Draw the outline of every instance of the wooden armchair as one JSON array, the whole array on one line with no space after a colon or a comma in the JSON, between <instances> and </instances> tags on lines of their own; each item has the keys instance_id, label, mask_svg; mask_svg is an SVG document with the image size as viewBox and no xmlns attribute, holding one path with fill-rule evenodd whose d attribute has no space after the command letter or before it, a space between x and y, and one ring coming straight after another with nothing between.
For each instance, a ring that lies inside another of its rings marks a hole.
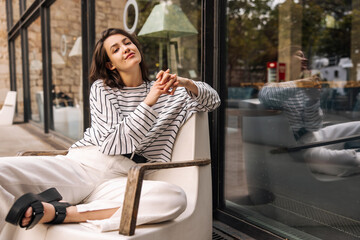
<instances>
[{"instance_id":1,"label":"wooden armchair","mask_svg":"<svg viewBox=\"0 0 360 240\"><path fill-rule=\"evenodd\" d=\"M189 239L199 240L204 239L211 239L212 229L212 204L211 181L210 150L207 113L197 113L188 120L180 130L175 141L171 163L153 163L137 164L130 169L128 176L127 189L125 197L121 221L118 233L114 232L98 233L79 224L67 224L53 225L41 224L30 230L26 231L20 228L10 229L14 226L7 225L2 234L0 240L4 236L11 237L11 239L47 239L51 240L64 239L92 239L96 240L107 239ZM187 196L187 208L180 216L173 220L161 223L138 226L136 228L136 222L142 184L143 178L154 180L160 180L169 182L177 185L183 188ZM67 151L27 151L18 154L23 156L44 155L51 155L66 154ZM149 173L145 175L146 170L160 170ZM12 235L5 235L8 233Z\"/></svg>"}]
</instances>

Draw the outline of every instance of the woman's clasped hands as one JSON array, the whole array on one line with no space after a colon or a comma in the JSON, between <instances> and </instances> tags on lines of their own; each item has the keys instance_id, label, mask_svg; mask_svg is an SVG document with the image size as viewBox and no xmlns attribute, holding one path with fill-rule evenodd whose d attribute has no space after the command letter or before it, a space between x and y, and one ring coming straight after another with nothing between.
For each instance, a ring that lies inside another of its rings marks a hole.
<instances>
[{"instance_id":1,"label":"woman's clasped hands","mask_svg":"<svg viewBox=\"0 0 360 240\"><path fill-rule=\"evenodd\" d=\"M157 75L156 78L157 80L155 81L148 94L144 101L148 106L151 106L155 104L161 95L165 94L170 95L174 95L175 91L177 87L181 87L185 85L183 79L178 77L176 74L170 74L170 70L168 69L165 71L161 70Z\"/></svg>"},{"instance_id":2,"label":"woman's clasped hands","mask_svg":"<svg viewBox=\"0 0 360 240\"><path fill-rule=\"evenodd\" d=\"M158 87L163 90L162 94L174 95L174 93L176 89L179 85L179 80L177 75L175 74L170 74L170 70L168 69L165 71L162 70L157 74L156 79L157 79L154 85L160 86Z\"/></svg>"}]
</instances>

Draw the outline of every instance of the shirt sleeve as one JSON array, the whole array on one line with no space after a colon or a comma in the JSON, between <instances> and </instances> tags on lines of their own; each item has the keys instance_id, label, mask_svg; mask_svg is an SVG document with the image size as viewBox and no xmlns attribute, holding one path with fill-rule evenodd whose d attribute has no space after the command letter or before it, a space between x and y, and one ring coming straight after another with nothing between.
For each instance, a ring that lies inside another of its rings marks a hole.
<instances>
[{"instance_id":1,"label":"shirt sleeve","mask_svg":"<svg viewBox=\"0 0 360 240\"><path fill-rule=\"evenodd\" d=\"M187 104L187 110L199 112L201 111L205 111L210 112L214 110L218 107L220 106L221 102L220 98L217 92L210 86L206 83L197 81L193 81L193 83L197 86L198 90L198 95L196 96L191 92L192 91L186 90L188 94L190 97L189 101Z\"/></svg>"},{"instance_id":2,"label":"shirt sleeve","mask_svg":"<svg viewBox=\"0 0 360 240\"><path fill-rule=\"evenodd\" d=\"M275 108L282 108L287 99L295 95L297 90L296 84L294 82L288 81L290 82L275 83L271 83L267 84L262 88L260 90L259 95L259 99L261 103L268 107Z\"/></svg>"},{"instance_id":3,"label":"shirt sleeve","mask_svg":"<svg viewBox=\"0 0 360 240\"><path fill-rule=\"evenodd\" d=\"M303 120L305 129L309 131L315 131L319 130L322 126L323 120L323 114L322 110L320 106L320 98L318 97L309 97L309 96L305 94L304 98L305 104L303 115ZM321 91L318 89L311 89L309 90L316 91Z\"/></svg>"},{"instance_id":4,"label":"shirt sleeve","mask_svg":"<svg viewBox=\"0 0 360 240\"><path fill-rule=\"evenodd\" d=\"M143 102L127 117L123 117L120 110L116 108L114 103L117 101L116 96L99 84L93 84L90 94L90 100L91 122L93 131L93 141L96 142L99 147L101 152L108 155L115 155L132 153L152 127L158 116L157 112Z\"/></svg>"}]
</instances>

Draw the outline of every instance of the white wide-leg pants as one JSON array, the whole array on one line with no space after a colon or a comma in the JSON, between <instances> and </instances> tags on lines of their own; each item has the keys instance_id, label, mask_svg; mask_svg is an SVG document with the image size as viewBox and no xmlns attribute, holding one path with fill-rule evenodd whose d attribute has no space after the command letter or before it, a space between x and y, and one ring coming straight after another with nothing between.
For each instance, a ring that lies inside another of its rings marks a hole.
<instances>
[{"instance_id":1,"label":"white wide-leg pants","mask_svg":"<svg viewBox=\"0 0 360 240\"><path fill-rule=\"evenodd\" d=\"M328 175L345 176L360 173L360 154L353 149L344 149L345 142L340 143L328 145L321 147L310 148L303 151L303 156L308 163L312 171L328 174ZM304 144L308 143L312 143L320 141L327 141L360 134L360 121L354 121L328 126L323 128L315 132L310 133L301 138L300 142Z\"/></svg>"},{"instance_id":2,"label":"white wide-leg pants","mask_svg":"<svg viewBox=\"0 0 360 240\"><path fill-rule=\"evenodd\" d=\"M97 229L101 231L107 231L117 229L119 225L127 178L126 175L130 167L136 163L125 157L121 156L111 156L105 155L99 152L97 147L83 147L81 148L70 149L69 153L65 156L46 156L10 157L0 158L0 231L3 229L6 215L15 200L22 195L28 192L39 193L51 187L55 187L63 197L63 200L77 206L79 212L89 211L112 208L120 208L110 219L95 221L89 221L86 225ZM137 224L154 223L173 219L182 213L186 207L186 197L184 191L178 186L164 182L158 181L144 181L143 184L137 220Z\"/></svg>"}]
</instances>

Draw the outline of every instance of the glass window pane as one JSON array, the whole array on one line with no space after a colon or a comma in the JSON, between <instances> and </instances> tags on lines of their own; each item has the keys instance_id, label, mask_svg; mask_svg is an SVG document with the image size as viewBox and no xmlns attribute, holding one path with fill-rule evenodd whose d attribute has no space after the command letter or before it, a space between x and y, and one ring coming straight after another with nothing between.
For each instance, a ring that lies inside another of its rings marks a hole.
<instances>
[{"instance_id":1,"label":"glass window pane","mask_svg":"<svg viewBox=\"0 0 360 240\"><path fill-rule=\"evenodd\" d=\"M224 147L225 161L224 197L226 210L251 222L290 239L356 239L360 237L358 202L359 191L357 186L360 170L359 140L351 137L360 135L360 90L360 59L359 54L360 44L358 37L360 30L357 23L359 19L358 1L319 1L315 0L303 1L264 1L228 0L227 5L227 21L226 104L225 143Z\"/></svg>"},{"instance_id":2,"label":"glass window pane","mask_svg":"<svg viewBox=\"0 0 360 240\"><path fill-rule=\"evenodd\" d=\"M20 18L20 5L19 0L12 0L12 12L13 20L13 24L17 24L16 23Z\"/></svg>"},{"instance_id":3,"label":"glass window pane","mask_svg":"<svg viewBox=\"0 0 360 240\"><path fill-rule=\"evenodd\" d=\"M43 75L42 64L41 33L40 16L29 26L28 31L29 56L29 68L30 76L29 74L30 86L31 114L30 119L43 125L44 123L44 109L43 86Z\"/></svg>"},{"instance_id":4,"label":"glass window pane","mask_svg":"<svg viewBox=\"0 0 360 240\"><path fill-rule=\"evenodd\" d=\"M116 2L101 0L103 1L96 1L96 39L99 39L102 31L110 27L116 27L125 29L136 34L141 42L146 62L149 68L150 76L153 80L159 70L168 68L174 73L196 80L200 80L200 37L201 15L201 8L200 1L196 0L176 1L167 2L159 1L137 1L133 0ZM157 16L164 16L166 24L162 24ZM157 30L150 26L158 26Z\"/></svg>"},{"instance_id":5,"label":"glass window pane","mask_svg":"<svg viewBox=\"0 0 360 240\"><path fill-rule=\"evenodd\" d=\"M83 122L82 111L83 107L82 88L82 69L81 16L81 0L72 1L58 0L50 7L51 44L52 66L52 102L54 125L54 130L72 139L76 140L81 138L83 133ZM69 8L72 11L69 13Z\"/></svg>"},{"instance_id":6,"label":"glass window pane","mask_svg":"<svg viewBox=\"0 0 360 240\"><path fill-rule=\"evenodd\" d=\"M17 100L17 104L16 115L15 113L16 118L23 121L24 119L24 111L23 90L23 72L22 65L21 38L20 36L15 39L15 57L16 65L15 69L16 73L16 82Z\"/></svg>"}]
</instances>

